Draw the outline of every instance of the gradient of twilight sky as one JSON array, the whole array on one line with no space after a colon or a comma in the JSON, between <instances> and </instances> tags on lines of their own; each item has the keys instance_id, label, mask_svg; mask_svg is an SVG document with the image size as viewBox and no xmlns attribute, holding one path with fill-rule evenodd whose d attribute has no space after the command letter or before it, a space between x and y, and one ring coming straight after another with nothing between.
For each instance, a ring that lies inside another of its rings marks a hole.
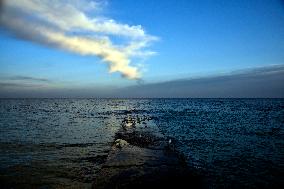
<instances>
[{"instance_id":1,"label":"gradient of twilight sky","mask_svg":"<svg viewBox=\"0 0 284 189\"><path fill-rule=\"evenodd\" d=\"M183 78L204 77L232 72L238 70L250 69L280 65L284 65L284 3L280 0L238 0L234 1L222 0L165 0L161 1L143 0L107 0L91 1L85 0L80 3L73 0L67 0L61 1L82 11L93 25L77 25L66 19L66 23L57 22L62 18L51 11L48 15L42 15L42 10L53 10L52 4L57 1L46 1L45 8L50 5L49 9L43 9L38 6L36 11L32 5L28 5L30 1L36 4L39 0L11 0L4 3L2 13L0 32L0 79L2 86L11 88L20 86L26 88L46 88L67 89L95 87L101 89L107 89L123 87L137 84L137 78L142 79L144 83L161 82ZM24 24L13 25L8 23L7 18L16 18L21 16L25 17ZM80 43L81 47L77 48L75 43L71 37L77 37L81 40L89 39L90 36L95 38L92 44L88 42ZM115 32L111 31L112 27L108 27L108 23L116 24ZM56 32L61 32L64 39L55 38ZM36 30L28 29L38 25L43 28ZM99 32L95 27L105 24ZM43 32L38 38L34 38L37 32ZM67 13L71 15L73 9L67 10L65 6ZM28 4L23 7L19 2ZM46 31L50 32L50 35L45 35ZM95 8L88 8L92 4ZM113 61L113 57L120 57ZM23 27L28 22L27 28ZM94 46L99 50L93 50ZM101 52L101 48L107 51Z\"/></svg>"}]
</instances>

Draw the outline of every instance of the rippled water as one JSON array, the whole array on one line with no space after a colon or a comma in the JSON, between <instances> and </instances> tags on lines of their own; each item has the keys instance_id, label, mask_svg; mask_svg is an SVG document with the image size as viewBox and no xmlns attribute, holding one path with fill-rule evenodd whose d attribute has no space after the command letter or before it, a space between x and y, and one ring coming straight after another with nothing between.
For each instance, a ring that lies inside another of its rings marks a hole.
<instances>
[{"instance_id":1,"label":"rippled water","mask_svg":"<svg viewBox=\"0 0 284 189\"><path fill-rule=\"evenodd\" d=\"M172 137L176 144L176 148L186 156L190 165L203 170L211 182L210 186L217 187L237 188L241 187L258 188L263 187L270 188L283 186L284 156L284 99L277 99L208 99L198 100L166 100L162 103L167 107L160 110L161 113L157 120L159 126L166 136Z\"/></svg>"},{"instance_id":2,"label":"rippled water","mask_svg":"<svg viewBox=\"0 0 284 189\"><path fill-rule=\"evenodd\" d=\"M140 99L131 99L127 100L119 99L1 99L0 104L0 163L1 183L16 183L20 186L32 186L70 187L74 186L90 188L93 179L106 157L123 118L129 114L151 115L162 132L173 141L176 150L184 155L189 165L203 173L212 187L260 187L283 186L284 154L284 99Z\"/></svg>"}]
</instances>

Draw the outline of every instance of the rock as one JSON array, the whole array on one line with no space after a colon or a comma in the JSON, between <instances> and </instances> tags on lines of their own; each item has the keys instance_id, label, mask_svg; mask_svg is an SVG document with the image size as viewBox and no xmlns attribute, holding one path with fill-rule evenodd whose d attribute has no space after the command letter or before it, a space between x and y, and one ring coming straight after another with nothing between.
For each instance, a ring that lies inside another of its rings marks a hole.
<instances>
[{"instance_id":1,"label":"rock","mask_svg":"<svg viewBox=\"0 0 284 189\"><path fill-rule=\"evenodd\" d=\"M121 148L128 145L128 142L122 139L119 139L115 140L115 146L119 148Z\"/></svg>"},{"instance_id":2,"label":"rock","mask_svg":"<svg viewBox=\"0 0 284 189\"><path fill-rule=\"evenodd\" d=\"M100 171L94 180L92 188L97 189L121 189L160 188L166 186L166 188L183 188L187 186L191 188L202 188L202 179L188 167L185 160L169 147L173 142L171 139L167 140L153 121L149 121L145 115L145 120L140 124L136 121L137 127L124 128L117 132L115 136L116 139L114 145L110 151L107 158ZM125 118L122 123L122 127L125 127L125 124L130 123L135 119Z\"/></svg>"}]
</instances>

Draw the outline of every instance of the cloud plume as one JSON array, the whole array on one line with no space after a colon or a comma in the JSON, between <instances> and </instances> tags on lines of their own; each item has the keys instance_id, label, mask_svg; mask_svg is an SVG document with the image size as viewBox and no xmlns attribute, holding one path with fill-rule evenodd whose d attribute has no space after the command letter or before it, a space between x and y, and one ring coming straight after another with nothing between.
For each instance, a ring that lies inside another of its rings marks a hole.
<instances>
[{"instance_id":1,"label":"cloud plume","mask_svg":"<svg viewBox=\"0 0 284 189\"><path fill-rule=\"evenodd\" d=\"M146 57L155 53L145 49L152 42L158 39L154 36L148 35L140 25L135 26L119 23L114 20L100 16L104 5L102 1L91 1L85 0L81 1L71 0L4 0L2 3L0 24L16 36L20 38L51 47L65 50L82 55L98 56L109 65L109 73L120 72L122 76L131 79L139 79L141 74L138 68L131 60L135 57Z\"/></svg>"}]
</instances>

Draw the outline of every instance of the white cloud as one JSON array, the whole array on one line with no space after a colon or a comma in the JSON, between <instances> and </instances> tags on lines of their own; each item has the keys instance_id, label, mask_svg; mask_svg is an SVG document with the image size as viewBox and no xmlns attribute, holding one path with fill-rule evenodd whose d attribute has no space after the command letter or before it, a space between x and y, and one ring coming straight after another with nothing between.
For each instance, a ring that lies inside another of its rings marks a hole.
<instances>
[{"instance_id":1,"label":"white cloud","mask_svg":"<svg viewBox=\"0 0 284 189\"><path fill-rule=\"evenodd\" d=\"M110 72L119 72L125 77L131 79L137 79L141 77L138 67L131 65L131 57L146 57L154 54L154 52L148 50L144 50L151 42L157 40L155 36L148 35L140 25L134 26L119 23L111 19L103 18L100 13L103 6L101 1L89 1L85 0L81 1L71 0L6 0L4 3L4 8L1 15L1 24L13 32L19 37L39 43L66 50L83 55L93 55L101 57L104 61L108 63ZM115 44L111 41L112 37L122 38L121 43ZM92 12L93 18L86 13Z\"/></svg>"}]
</instances>

